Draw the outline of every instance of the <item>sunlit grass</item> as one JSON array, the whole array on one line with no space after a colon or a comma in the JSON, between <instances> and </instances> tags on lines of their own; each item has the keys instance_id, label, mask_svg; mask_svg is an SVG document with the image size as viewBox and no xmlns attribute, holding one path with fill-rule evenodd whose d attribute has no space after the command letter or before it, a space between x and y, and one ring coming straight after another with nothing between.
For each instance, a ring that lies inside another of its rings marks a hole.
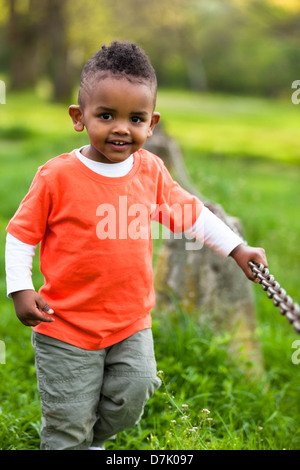
<instances>
[{"instance_id":1,"label":"sunlit grass","mask_svg":"<svg viewBox=\"0 0 300 470\"><path fill-rule=\"evenodd\" d=\"M166 122L166 127L169 133L177 138L182 146L193 151L239 158L248 157L256 157L287 162L300 162L299 132L300 120L300 106L295 105L290 101L277 101L266 99L241 96L211 95L196 93L163 91L158 94L157 110L161 112L163 122Z\"/></svg>"}]
</instances>

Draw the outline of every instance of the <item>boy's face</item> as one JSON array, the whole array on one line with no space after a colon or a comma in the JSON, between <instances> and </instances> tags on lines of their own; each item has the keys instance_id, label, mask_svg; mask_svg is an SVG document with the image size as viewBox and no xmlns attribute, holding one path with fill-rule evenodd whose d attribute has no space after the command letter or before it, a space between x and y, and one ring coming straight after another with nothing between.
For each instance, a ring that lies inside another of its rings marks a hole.
<instances>
[{"instance_id":1,"label":"boy's face","mask_svg":"<svg viewBox=\"0 0 300 470\"><path fill-rule=\"evenodd\" d=\"M75 130L81 131L86 127L90 142L90 146L85 151L84 155L93 160L106 163L114 163L124 161L133 153L143 146L147 138L151 136L154 128L160 117L159 113L153 113L155 96L153 87L147 83L131 82L125 78L116 78L110 75L95 81L88 91L84 91L84 103L82 107L71 105L69 111L73 121Z\"/></svg>"}]
</instances>

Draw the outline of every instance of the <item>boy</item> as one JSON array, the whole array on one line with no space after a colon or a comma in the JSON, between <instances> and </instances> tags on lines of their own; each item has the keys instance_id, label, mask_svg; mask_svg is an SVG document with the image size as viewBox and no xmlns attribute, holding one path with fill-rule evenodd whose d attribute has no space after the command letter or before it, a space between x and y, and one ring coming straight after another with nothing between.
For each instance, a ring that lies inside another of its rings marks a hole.
<instances>
[{"instance_id":1,"label":"boy","mask_svg":"<svg viewBox=\"0 0 300 470\"><path fill-rule=\"evenodd\" d=\"M160 116L155 110L157 82L153 68L144 52L133 43L115 41L108 47L104 46L86 63L81 76L78 104L70 106L69 111L75 130L81 132L85 127L89 138L89 145L50 160L39 169L26 196L7 228L6 256L8 295L12 297L17 315L21 322L33 328L33 341L42 411L41 449L57 450L102 449L106 441L119 432L136 424L141 417L145 404L159 386L153 347L150 312L154 305L154 294L152 282L152 249L150 231L151 219L159 220L175 232L187 232L200 239L224 256L231 255L249 278L253 279L248 260L267 264L263 249L246 247L240 238L204 207L198 199L184 190L173 180L160 159L142 148L147 138L151 136ZM31 265L35 247L41 242L40 255L41 268L45 281L39 293L35 292L31 279Z\"/></svg>"}]
</instances>

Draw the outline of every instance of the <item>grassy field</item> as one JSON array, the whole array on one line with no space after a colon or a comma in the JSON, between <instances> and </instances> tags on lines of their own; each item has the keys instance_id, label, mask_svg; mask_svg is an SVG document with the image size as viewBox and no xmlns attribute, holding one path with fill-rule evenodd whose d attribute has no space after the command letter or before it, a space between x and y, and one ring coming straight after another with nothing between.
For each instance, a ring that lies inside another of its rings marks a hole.
<instances>
[{"instance_id":1,"label":"grassy field","mask_svg":"<svg viewBox=\"0 0 300 470\"><path fill-rule=\"evenodd\" d=\"M260 378L245 372L245 364L240 357L232 357L228 349L227 332L213 333L208 325L196 321L185 312L177 309L171 317L157 311L153 311L153 327L158 365L164 384L151 400L139 425L119 435L116 441L109 444L109 449L198 449L275 450L300 448L300 365L292 361L293 343L299 338L258 286L253 286L257 308L258 330L264 356L265 372ZM200 95L182 92L160 91L157 109L162 113L162 121L168 133L177 139L184 153L187 171L193 183L205 197L221 204L226 211L242 220L246 238L251 245L263 246L267 252L271 272L294 299L299 301L300 251L298 245L300 234L299 206L300 202L300 147L298 143L299 108L291 103L242 97ZM0 340L6 344L0 367L0 450L26 450L39 448L40 407L37 393L33 353L30 344L30 331L15 318L11 301L6 298L4 268L5 227L27 189L38 166L48 159L86 143L86 135L75 133L65 106L47 103L31 93L7 94L7 104L0 106L1 163L0 208L1 277L0 282ZM35 258L33 272L36 288L42 281Z\"/></svg>"}]
</instances>

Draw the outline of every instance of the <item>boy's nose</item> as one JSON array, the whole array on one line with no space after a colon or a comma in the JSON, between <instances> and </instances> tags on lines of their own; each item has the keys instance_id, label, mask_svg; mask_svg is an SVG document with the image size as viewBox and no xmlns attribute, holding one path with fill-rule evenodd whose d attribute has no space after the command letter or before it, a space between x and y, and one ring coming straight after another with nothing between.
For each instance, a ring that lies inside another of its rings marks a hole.
<instances>
[{"instance_id":1,"label":"boy's nose","mask_svg":"<svg viewBox=\"0 0 300 470\"><path fill-rule=\"evenodd\" d=\"M125 135L129 133L128 124L126 122L120 121L118 122L116 122L113 131L113 133L121 135Z\"/></svg>"}]
</instances>

